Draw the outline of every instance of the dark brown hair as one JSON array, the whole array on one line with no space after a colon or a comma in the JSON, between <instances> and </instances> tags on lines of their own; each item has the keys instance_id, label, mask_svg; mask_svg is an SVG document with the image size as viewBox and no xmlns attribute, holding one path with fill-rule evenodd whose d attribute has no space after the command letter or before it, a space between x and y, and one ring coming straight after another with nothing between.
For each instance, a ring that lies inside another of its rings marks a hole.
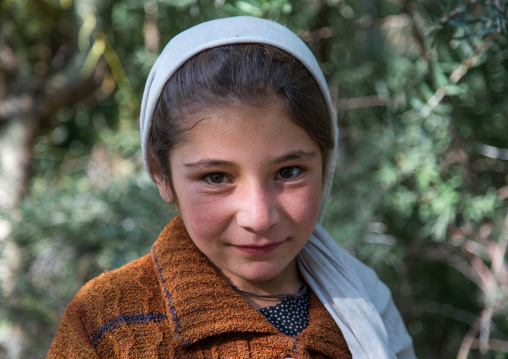
<instances>
[{"instance_id":1,"label":"dark brown hair","mask_svg":"<svg viewBox=\"0 0 508 359\"><path fill-rule=\"evenodd\" d=\"M294 57L275 47L262 44L232 44L206 50L189 59L167 82L155 108L147 149L149 158L156 159L150 163L152 173L158 173L161 179L171 185L170 176L171 170L169 153L177 144L184 140L185 132L191 129L195 124L186 121L190 116L207 108L229 106L258 106L277 99L281 102L292 120L306 131L317 143L322 154L324 172L327 157L334 147L332 124L324 98L315 80L308 70Z\"/></svg>"}]
</instances>

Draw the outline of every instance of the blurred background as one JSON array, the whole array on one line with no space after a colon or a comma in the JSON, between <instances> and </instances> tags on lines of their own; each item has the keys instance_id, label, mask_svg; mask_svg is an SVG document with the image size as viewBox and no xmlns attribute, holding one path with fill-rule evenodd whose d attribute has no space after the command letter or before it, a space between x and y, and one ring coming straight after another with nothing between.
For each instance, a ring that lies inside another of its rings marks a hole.
<instances>
[{"instance_id":1,"label":"blurred background","mask_svg":"<svg viewBox=\"0 0 508 359\"><path fill-rule=\"evenodd\" d=\"M275 20L294 30L315 53L330 84L339 119L341 151L325 224L342 246L373 267L390 287L414 341L418 358L508 358L508 274L507 261L508 225L508 44L506 0L214 0L0 0L0 358L44 358L65 308L85 281L148 253L160 230L176 213L162 201L141 167L138 115L144 83L150 68L166 42L177 33L204 20L237 15L251 15Z\"/></svg>"}]
</instances>

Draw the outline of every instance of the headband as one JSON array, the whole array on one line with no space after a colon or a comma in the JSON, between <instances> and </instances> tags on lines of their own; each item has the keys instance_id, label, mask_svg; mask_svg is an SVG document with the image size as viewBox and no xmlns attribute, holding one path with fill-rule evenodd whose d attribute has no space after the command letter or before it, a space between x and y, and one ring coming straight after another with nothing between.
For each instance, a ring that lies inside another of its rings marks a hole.
<instances>
[{"instance_id":1,"label":"headband","mask_svg":"<svg viewBox=\"0 0 508 359\"><path fill-rule=\"evenodd\" d=\"M140 114L140 124L143 158L145 168L150 177L154 181L147 156L147 145L154 111L166 83L171 76L187 61L195 55L207 49L230 44L241 43L256 43L270 45L283 50L297 59L307 68L317 82L327 106L332 125L336 149L338 140L338 130L327 83L316 59L304 42L295 34L285 27L272 21L246 16L239 16L208 21L195 26L175 36L166 46L154 64L148 76L143 95ZM328 156L324 178L319 217L321 222L331 188L335 166L336 150Z\"/></svg>"}]
</instances>

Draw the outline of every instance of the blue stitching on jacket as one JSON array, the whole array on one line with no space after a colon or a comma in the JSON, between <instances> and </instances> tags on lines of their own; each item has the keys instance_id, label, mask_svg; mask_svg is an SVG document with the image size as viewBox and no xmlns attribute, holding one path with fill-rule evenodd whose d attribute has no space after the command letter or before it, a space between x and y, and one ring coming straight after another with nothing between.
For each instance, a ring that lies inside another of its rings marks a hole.
<instances>
[{"instance_id":1,"label":"blue stitching on jacket","mask_svg":"<svg viewBox=\"0 0 508 359\"><path fill-rule=\"evenodd\" d=\"M106 333L119 328L123 324L129 325L134 324L148 324L151 322L155 322L157 323L167 319L167 315L163 313L153 312L147 312L149 313L128 314L115 317L108 319L98 330L93 333L90 337L94 345L97 345L103 340Z\"/></svg>"},{"instance_id":2,"label":"blue stitching on jacket","mask_svg":"<svg viewBox=\"0 0 508 359\"><path fill-rule=\"evenodd\" d=\"M171 295L167 287L166 281L164 277L155 253L156 244L154 243L152 247L152 252L154 260L164 288L164 290L168 300L168 306L170 307L170 311L172 318L175 323L175 329L176 333L180 335L182 335L180 322L176 312L176 309L174 308ZM183 343L184 345L187 343Z\"/></svg>"}]
</instances>

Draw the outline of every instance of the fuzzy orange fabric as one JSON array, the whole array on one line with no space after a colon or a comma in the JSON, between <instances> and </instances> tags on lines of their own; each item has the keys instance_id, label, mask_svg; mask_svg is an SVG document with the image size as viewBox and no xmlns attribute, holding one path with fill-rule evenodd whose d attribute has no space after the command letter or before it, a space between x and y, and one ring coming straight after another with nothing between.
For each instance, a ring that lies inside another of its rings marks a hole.
<instances>
[{"instance_id":1,"label":"fuzzy orange fabric","mask_svg":"<svg viewBox=\"0 0 508 359\"><path fill-rule=\"evenodd\" d=\"M152 249L152 253L113 271L105 273L86 284L77 294L66 310L48 354L48 358L265 358L351 358L350 352L338 327L316 296L311 292L309 326L295 337L284 335L228 285L191 241L180 217L176 217L162 232Z\"/></svg>"}]
</instances>

